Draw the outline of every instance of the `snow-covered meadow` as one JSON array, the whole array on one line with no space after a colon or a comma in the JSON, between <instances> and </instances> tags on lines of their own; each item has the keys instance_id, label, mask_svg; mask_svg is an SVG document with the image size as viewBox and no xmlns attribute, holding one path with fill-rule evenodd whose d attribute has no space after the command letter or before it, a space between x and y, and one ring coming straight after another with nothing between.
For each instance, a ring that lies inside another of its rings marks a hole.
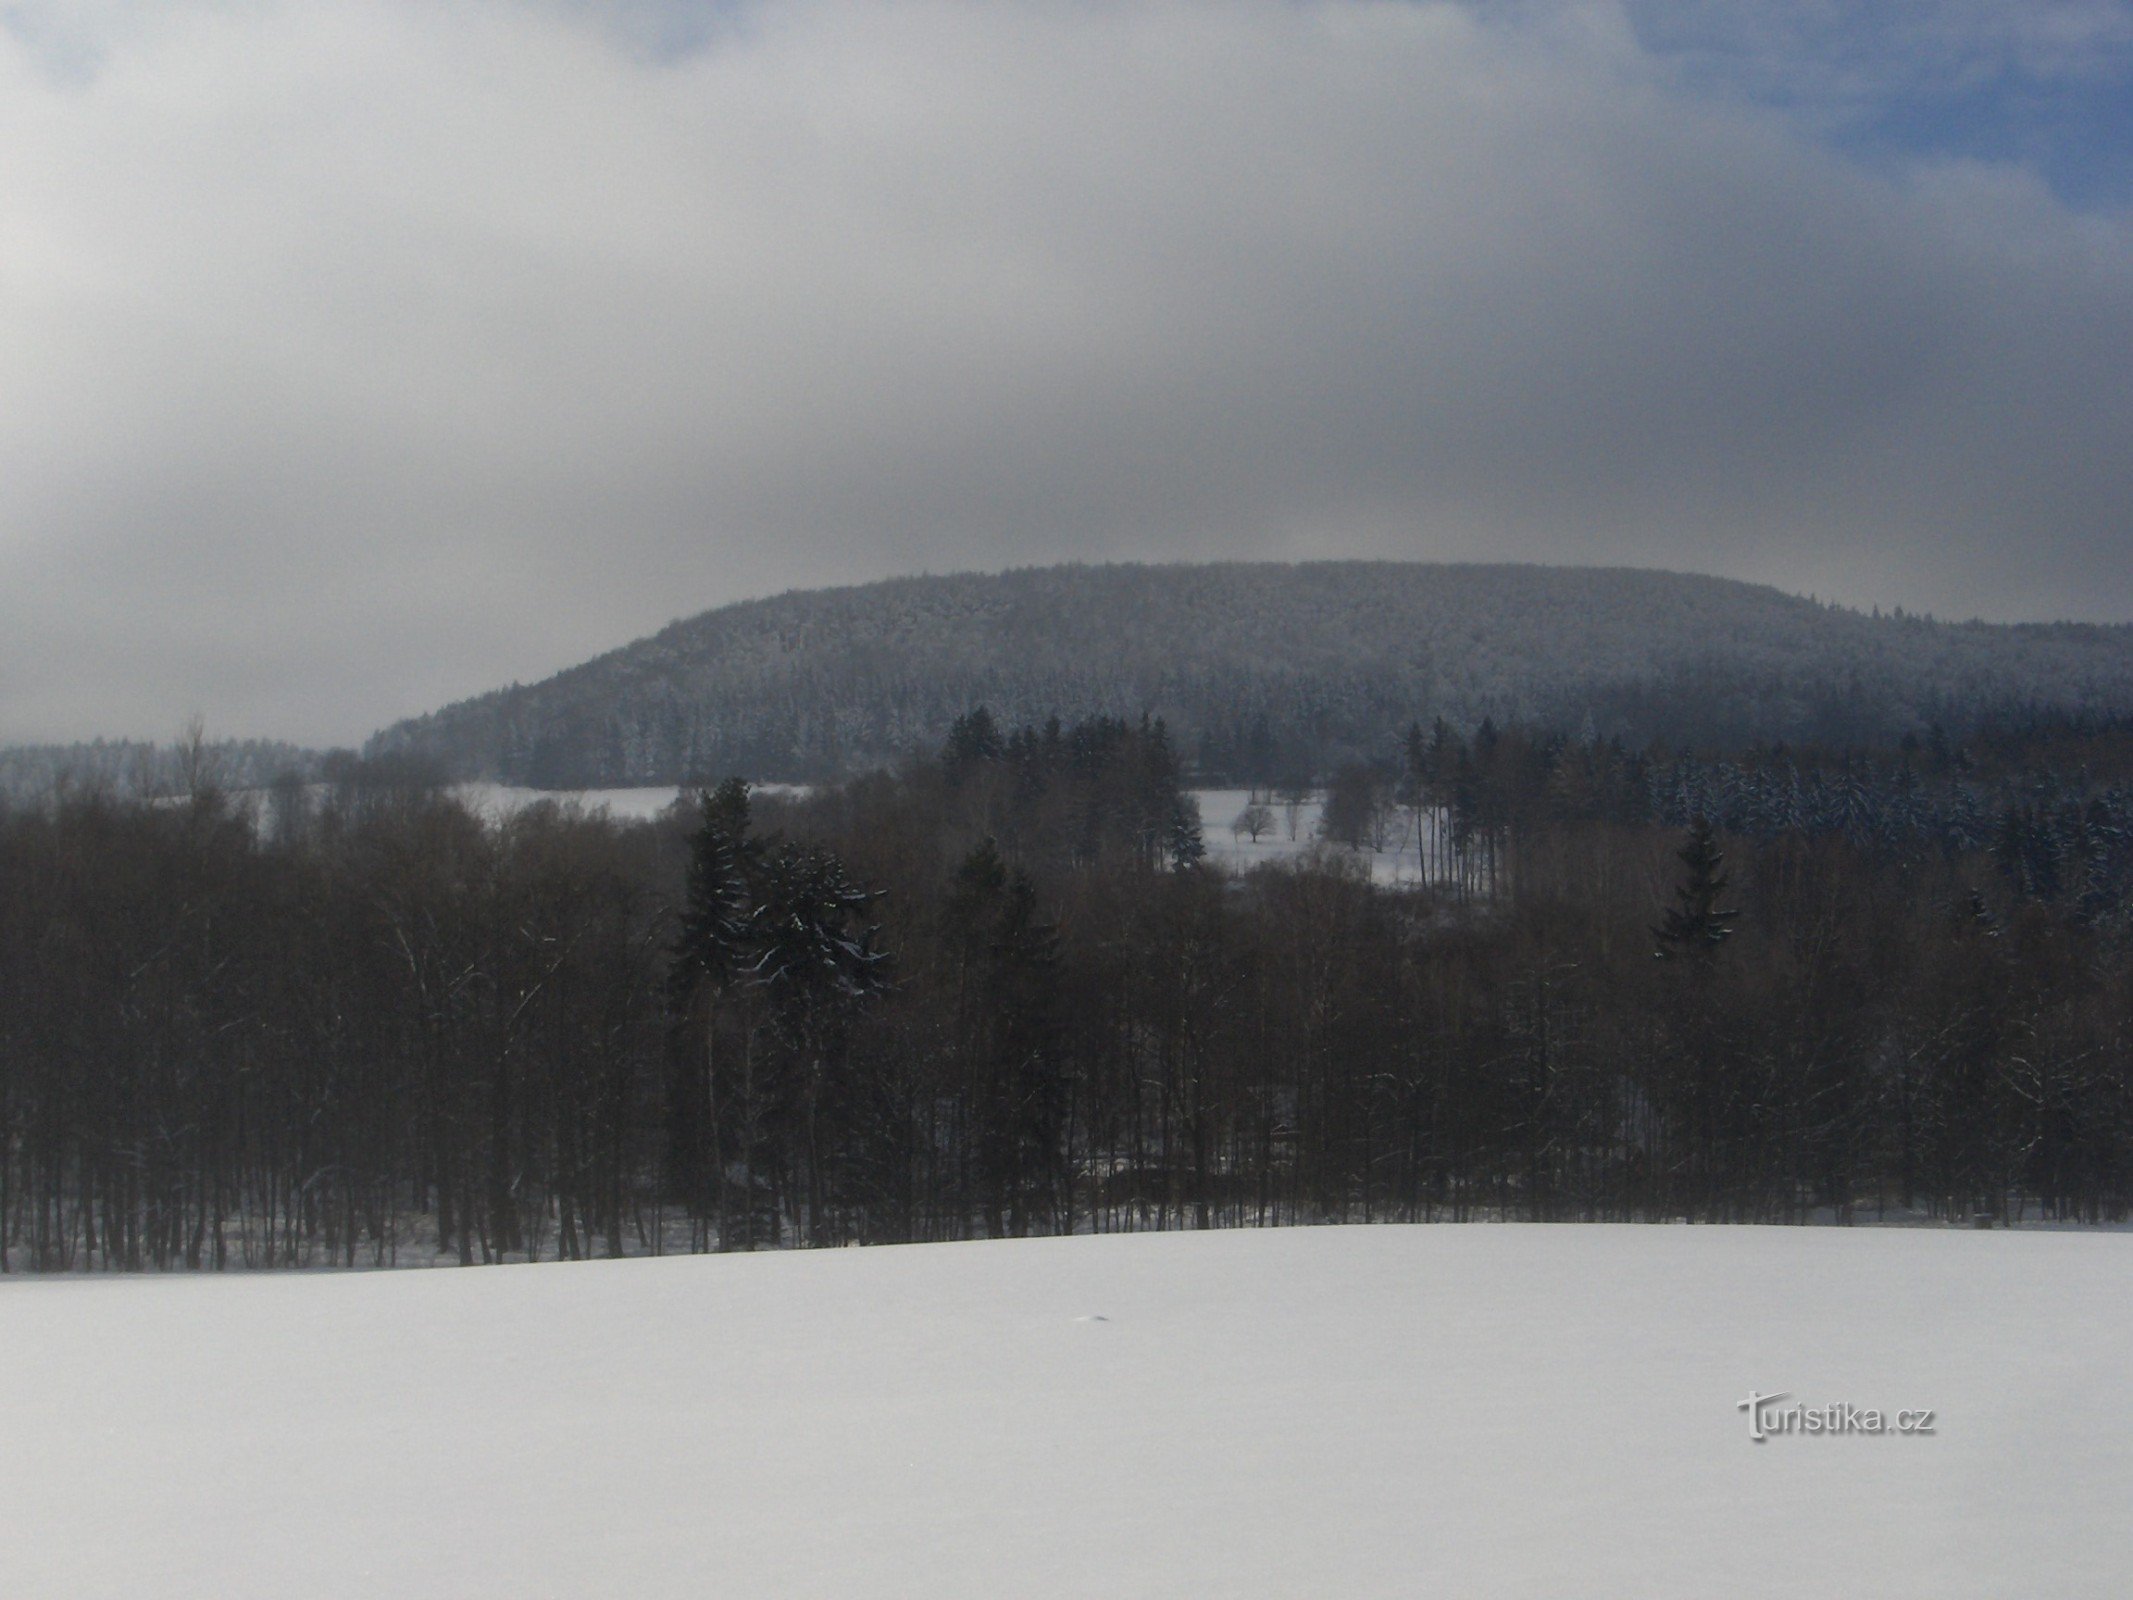
<instances>
[{"instance_id":1,"label":"snow-covered meadow","mask_svg":"<svg viewBox=\"0 0 2133 1600\"><path fill-rule=\"evenodd\" d=\"M1889 1230L1469 1226L1165 1234L443 1271L0 1281L1 1594L20 1600L737 1596L2120 1596L2133 1572L2133 1240L2123 1235ZM1782 1390L1802 1404L1934 1409L1933 1434L1750 1437L1739 1399Z\"/></svg>"},{"instance_id":2,"label":"snow-covered meadow","mask_svg":"<svg viewBox=\"0 0 2133 1600\"><path fill-rule=\"evenodd\" d=\"M1389 821L1382 849L1354 851L1324 843L1319 832L1324 800L1317 794L1292 807L1267 799L1271 822L1254 840L1234 825L1256 793L1240 789L1199 789L1187 791L1199 805L1209 860L1238 872L1263 864L1290 860L1320 848L1365 866L1374 882L1387 885L1414 884L1423 878L1424 842L1407 813L1395 813ZM617 820L650 820L660 816L683 792L671 787L546 791L488 783L466 783L453 791L469 809L496 821L542 801L553 801L605 812ZM752 788L768 795L805 793L804 786L759 783Z\"/></svg>"},{"instance_id":3,"label":"snow-covered meadow","mask_svg":"<svg viewBox=\"0 0 2133 1600\"><path fill-rule=\"evenodd\" d=\"M1327 843L1322 837L1323 796L1317 793L1290 807L1263 790L1207 789L1188 791L1199 804L1204 838L1210 861L1240 871L1322 850L1365 867L1374 882L1384 885L1413 885L1423 880L1428 830L1426 818L1419 829L1410 813L1398 810L1389 813L1381 848L1356 850ZM1256 840L1236 825L1257 793L1272 819Z\"/></svg>"},{"instance_id":4,"label":"snow-covered meadow","mask_svg":"<svg viewBox=\"0 0 2133 1600\"><path fill-rule=\"evenodd\" d=\"M574 806L589 812L602 812L617 821L654 821L686 793L683 789L671 786L574 790L542 790L484 781L456 784L451 792L468 809L495 822L544 801ZM806 793L805 785L752 783L752 792L769 795Z\"/></svg>"}]
</instances>

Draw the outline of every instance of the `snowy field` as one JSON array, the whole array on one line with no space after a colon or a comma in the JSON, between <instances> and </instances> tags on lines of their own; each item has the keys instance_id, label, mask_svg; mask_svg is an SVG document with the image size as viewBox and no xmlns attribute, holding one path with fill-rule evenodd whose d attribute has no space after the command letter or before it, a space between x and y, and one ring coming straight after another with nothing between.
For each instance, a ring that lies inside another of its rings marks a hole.
<instances>
[{"instance_id":1,"label":"snowy field","mask_svg":"<svg viewBox=\"0 0 2133 1600\"><path fill-rule=\"evenodd\" d=\"M1273 824L1255 841L1233 831L1232 824L1251 799L1250 790L1206 789L1189 791L1200 804L1204 838L1211 861L1236 870L1296 857L1322 845L1318 834L1322 803L1315 797L1296 807L1293 835L1287 807L1270 802ZM453 792L474 812L497 820L542 800L576 804L589 811L604 811L618 820L653 820L674 803L681 791L671 787L562 791L543 791L484 782L458 785ZM1400 814L1391 823L1383 850L1359 852L1375 882L1391 885L1416 883L1421 877L1422 850L1408 819ZM753 789L764 794L805 793L805 786L758 783Z\"/></svg>"},{"instance_id":2,"label":"snowy field","mask_svg":"<svg viewBox=\"0 0 2133 1600\"><path fill-rule=\"evenodd\" d=\"M1211 861L1238 870L1294 857L1316 849L1328 849L1343 857L1354 856L1367 865L1372 880L1383 885L1415 884L1422 879L1423 849L1412 820L1402 811L1391 817L1382 849L1355 852L1324 844L1319 835L1323 799L1315 796L1295 807L1292 835L1289 808L1271 799L1266 802L1274 824L1255 841L1233 830L1233 824L1251 800L1252 790L1190 790L1200 805L1204 840Z\"/></svg>"},{"instance_id":3,"label":"snowy field","mask_svg":"<svg viewBox=\"0 0 2133 1600\"><path fill-rule=\"evenodd\" d=\"M767 1596L1636 1596L2120 1596L2133 1591L2133 1237L1884 1230L1445 1226L1153 1235L449 1271L1 1282L0 1594L12 1600L272 1600ZM1750 1391L1789 1391L1800 1403L1935 1409L1933 1435L1780 1436L1754 1444L1736 1402Z\"/></svg>"},{"instance_id":4,"label":"snowy field","mask_svg":"<svg viewBox=\"0 0 2133 1600\"><path fill-rule=\"evenodd\" d=\"M472 782L455 785L451 793L472 812L498 821L535 804L548 801L580 807L588 812L604 812L618 821L647 821L656 819L680 797L682 791L675 787L626 788L556 791L531 789L488 782ZM786 786L758 785L759 789L775 791Z\"/></svg>"}]
</instances>

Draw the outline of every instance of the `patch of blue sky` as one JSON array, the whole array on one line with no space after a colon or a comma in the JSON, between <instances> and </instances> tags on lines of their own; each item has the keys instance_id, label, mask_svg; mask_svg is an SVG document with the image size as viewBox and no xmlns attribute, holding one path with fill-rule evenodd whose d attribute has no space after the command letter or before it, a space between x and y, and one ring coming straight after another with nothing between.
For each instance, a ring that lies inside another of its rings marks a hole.
<instances>
[{"instance_id":1,"label":"patch of blue sky","mask_svg":"<svg viewBox=\"0 0 2133 1600\"><path fill-rule=\"evenodd\" d=\"M603 26L630 48L655 62L683 61L745 32L750 14L759 8L754 0L565 0L566 9Z\"/></svg>"},{"instance_id":2,"label":"patch of blue sky","mask_svg":"<svg viewBox=\"0 0 2133 1600\"><path fill-rule=\"evenodd\" d=\"M85 15L71 20L47 4L0 4L0 38L11 40L55 82L82 86L92 80L103 62L107 48L105 37L109 17Z\"/></svg>"},{"instance_id":3,"label":"patch of blue sky","mask_svg":"<svg viewBox=\"0 0 2133 1600\"><path fill-rule=\"evenodd\" d=\"M1840 144L1866 159L1935 157L2011 163L2036 171L2068 203L2085 209L2124 210L2133 207L2133 76L2108 82L2057 85L2047 93L2019 83L1997 83L1936 97L1908 96L1893 100L1840 137Z\"/></svg>"},{"instance_id":4,"label":"patch of blue sky","mask_svg":"<svg viewBox=\"0 0 2133 1600\"><path fill-rule=\"evenodd\" d=\"M1783 111L1853 158L1881 168L1959 160L2013 164L2035 172L2070 205L2117 212L2133 206L2133 0L1798 0L1622 0L1622 12L1642 49L1662 71L1696 91L1740 97Z\"/></svg>"}]
</instances>

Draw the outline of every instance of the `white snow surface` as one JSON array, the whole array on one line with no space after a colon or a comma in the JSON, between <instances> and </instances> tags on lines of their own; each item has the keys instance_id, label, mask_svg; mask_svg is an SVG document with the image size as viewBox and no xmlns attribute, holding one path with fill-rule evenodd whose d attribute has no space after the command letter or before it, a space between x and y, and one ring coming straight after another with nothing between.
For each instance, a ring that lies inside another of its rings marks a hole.
<instances>
[{"instance_id":1,"label":"white snow surface","mask_svg":"<svg viewBox=\"0 0 2133 1600\"><path fill-rule=\"evenodd\" d=\"M588 812L604 812L617 821L649 821L657 818L680 797L681 791L674 787L573 790L539 790L484 781L457 784L452 792L469 810L494 820L503 820L535 804L546 802L575 806Z\"/></svg>"},{"instance_id":2,"label":"white snow surface","mask_svg":"<svg viewBox=\"0 0 2133 1600\"><path fill-rule=\"evenodd\" d=\"M1316 794L1298 806L1294 835L1290 832L1286 806L1267 801L1274 823L1256 842L1233 832L1233 822L1258 791L1246 789L1187 789L1201 808L1203 831L1212 857L1240 867L1300 855L1322 845L1319 829L1324 799ZM481 781L457 784L452 791L470 809L493 818L503 818L540 802L574 805L587 811L604 811L619 820L650 820L660 815L686 792L674 787L543 790ZM1384 849L1349 852L1371 860L1380 878L1414 880L1420 869L1420 854L1412 822L1400 812L1388 824ZM807 784L751 783L752 793L775 796L803 796L809 792Z\"/></svg>"},{"instance_id":3,"label":"white snow surface","mask_svg":"<svg viewBox=\"0 0 2133 1600\"><path fill-rule=\"evenodd\" d=\"M1275 800L1265 801L1274 823L1256 842L1233 827L1256 791L1235 789L1188 790L1200 805L1203 837L1211 862L1239 871L1268 863L1292 860L1316 851L1366 870L1373 883L1390 886L1419 884L1424 878L1425 832L1429 825L1425 817L1419 830L1415 820L1402 809L1389 815L1381 848L1354 850L1325 841L1320 834L1324 796L1315 794L1297 806L1293 837L1287 807Z\"/></svg>"},{"instance_id":4,"label":"white snow surface","mask_svg":"<svg viewBox=\"0 0 2133 1600\"><path fill-rule=\"evenodd\" d=\"M503 820L536 804L547 802L576 807L588 813L604 813L617 821L655 821L679 800L698 791L671 786L562 790L547 790L505 785L487 780L457 784L451 792L471 811L493 820ZM805 796L810 786L780 783L750 783L751 793L769 796Z\"/></svg>"},{"instance_id":5,"label":"white snow surface","mask_svg":"<svg viewBox=\"0 0 2133 1600\"><path fill-rule=\"evenodd\" d=\"M1274 824L1256 841L1233 831L1233 823L1256 792L1244 789L1187 790L1200 805L1204 840L1212 863L1237 871L1298 858L1318 850L1367 872L1372 881L1385 885L1413 885L1423 880L1423 845L1412 817L1397 812L1388 823L1382 849L1354 851L1324 842L1318 831L1324 803L1317 795L1298 806L1292 837L1286 807L1269 801ZM460 783L453 791L470 810L498 822L542 801L570 805L589 812L603 812L618 821L650 821L662 815L684 792L674 787L541 790L485 782ZM805 795L808 785L758 783L750 788L763 795Z\"/></svg>"},{"instance_id":6,"label":"white snow surface","mask_svg":"<svg viewBox=\"0 0 2133 1600\"><path fill-rule=\"evenodd\" d=\"M384 1596L406 1599L739 1596L2120 1596L2133 1591L2133 1238L2111 1234L1477 1225L1164 1234L400 1273L0 1280L0 1594L12 1600ZM1937 1408L1936 1435L1749 1438L1739 1398L1786 1389L1804 1402Z\"/></svg>"}]
</instances>

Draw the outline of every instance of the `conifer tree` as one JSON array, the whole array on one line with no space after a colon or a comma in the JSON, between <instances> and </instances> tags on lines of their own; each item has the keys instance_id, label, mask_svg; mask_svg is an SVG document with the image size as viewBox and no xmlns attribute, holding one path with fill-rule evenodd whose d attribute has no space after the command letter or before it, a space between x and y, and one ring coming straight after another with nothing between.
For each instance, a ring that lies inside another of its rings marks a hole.
<instances>
[{"instance_id":1,"label":"conifer tree","mask_svg":"<svg viewBox=\"0 0 2133 1600\"><path fill-rule=\"evenodd\" d=\"M959 781L980 763L998 761L1003 753L1003 744L995 721L988 708L981 705L953 722L943 750L943 761L953 781Z\"/></svg>"},{"instance_id":2,"label":"conifer tree","mask_svg":"<svg viewBox=\"0 0 2133 1600\"><path fill-rule=\"evenodd\" d=\"M716 1217L722 1238L725 1232L724 1190L721 1173L717 1042L721 1002L753 959L759 916L756 879L761 869L761 847L752 837L747 782L734 776L700 797L702 819L691 843L685 895L668 975L668 999L677 1021L668 1090L668 1159L677 1187L688 1197L699 1225Z\"/></svg>"},{"instance_id":3,"label":"conifer tree","mask_svg":"<svg viewBox=\"0 0 2133 1600\"><path fill-rule=\"evenodd\" d=\"M965 1059L967 1107L971 1123L977 1201L990 1234L1027 1234L1033 1222L1055 1220L1071 1188L1062 1138L1064 1088L1058 984L1059 940L1056 927L1040 914L1037 886L1020 866L1010 869L988 837L960 865L944 908L946 931L959 959L962 1007L956 1030Z\"/></svg>"},{"instance_id":4,"label":"conifer tree","mask_svg":"<svg viewBox=\"0 0 2133 1600\"><path fill-rule=\"evenodd\" d=\"M760 847L750 836L751 817L747 782L734 776L700 797L702 820L692 840L685 899L675 946L671 983L676 1004L684 1007L705 986L722 991L744 962L755 912L753 879L760 865Z\"/></svg>"},{"instance_id":5,"label":"conifer tree","mask_svg":"<svg viewBox=\"0 0 2133 1600\"><path fill-rule=\"evenodd\" d=\"M1686 873L1661 924L1652 929L1660 944L1654 953L1662 958L1685 954L1708 958L1732 934L1732 924L1739 911L1719 906L1731 879L1720 870L1725 857L1717 848L1712 826L1703 815L1692 817L1687 844L1676 854Z\"/></svg>"},{"instance_id":6,"label":"conifer tree","mask_svg":"<svg viewBox=\"0 0 2133 1600\"><path fill-rule=\"evenodd\" d=\"M1201 863L1206 855L1200 811L1197 798L1179 790L1173 801L1169 825L1168 852L1174 869L1181 872L1190 870Z\"/></svg>"},{"instance_id":7,"label":"conifer tree","mask_svg":"<svg viewBox=\"0 0 2133 1600\"><path fill-rule=\"evenodd\" d=\"M753 954L742 978L767 1003L773 1035L783 1057L783 1080L758 1087L759 1103L749 1108L753 1126L789 1107L797 1116L796 1134L804 1155L808 1202L807 1233L813 1243L823 1240L825 1198L824 1150L821 1126L835 1068L851 1018L888 985L887 954L878 945L879 930L865 915L880 893L855 885L837 856L823 847L786 843L771 852L764 862ZM752 1165L756 1152L748 1148L743 1155Z\"/></svg>"}]
</instances>

